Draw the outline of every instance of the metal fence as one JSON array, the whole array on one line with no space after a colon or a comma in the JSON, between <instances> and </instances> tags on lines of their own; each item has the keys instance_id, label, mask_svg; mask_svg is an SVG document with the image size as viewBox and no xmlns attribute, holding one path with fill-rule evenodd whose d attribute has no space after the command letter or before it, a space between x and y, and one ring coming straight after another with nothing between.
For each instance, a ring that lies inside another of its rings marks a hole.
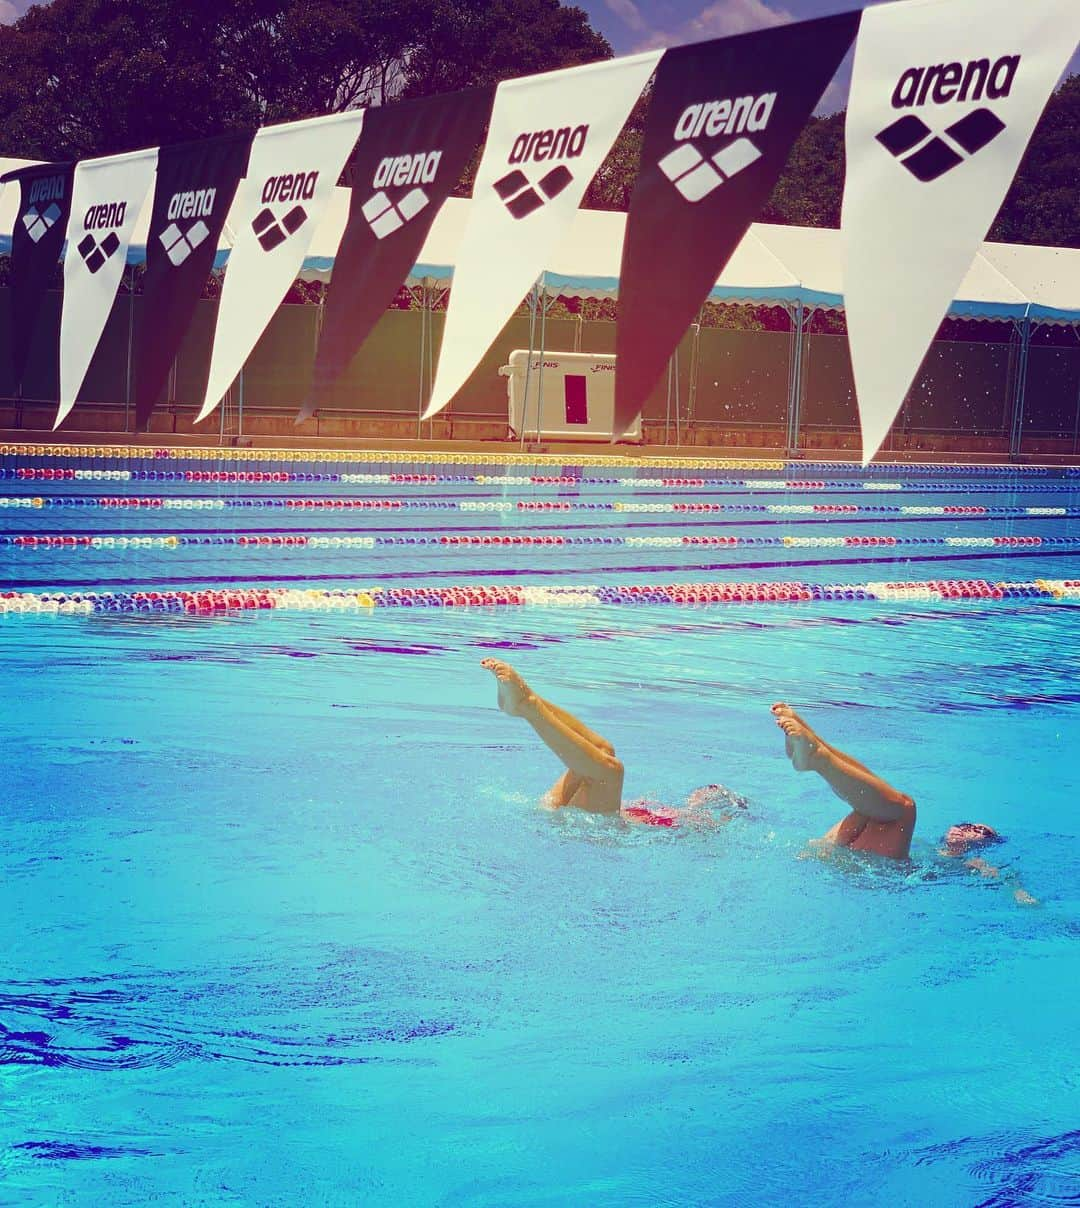
<instances>
[{"instance_id":1,"label":"metal fence","mask_svg":"<svg viewBox=\"0 0 1080 1208\"><path fill-rule=\"evenodd\" d=\"M693 327L684 336L669 373L648 398L643 415L647 426L664 428L668 441L693 429L766 434L775 445L798 449L824 434L857 433L858 421L846 336L798 332L794 323L790 332ZM1057 329L1069 333L1052 345L1040 342L1039 329L1029 341L1019 326L996 324L1004 336L999 342L935 341L894 425L893 437L984 437L1007 441L1013 454L1053 442L1057 452L1080 452L1080 328ZM351 416L413 417L418 414L430 388L431 367L442 337L444 313L427 309L389 310L327 400L325 410ZM243 369L243 403L249 422L258 414L291 415L303 402L310 384L320 318L317 305L281 306ZM142 296L121 293L115 303L80 395L81 404L122 409L125 431L134 425L132 348L140 335ZM19 427L21 404L55 401L57 394L55 342L61 294L49 293L20 400L12 399L10 291L0 288L0 393ZM513 349L538 345L540 328L527 313L513 316L451 406L455 418L501 420L507 415L506 382L497 372ZM175 363L162 405L186 415L199 408L218 303L202 300ZM613 353L616 329L611 321L548 317L542 328L544 348ZM78 427L78 406L71 422Z\"/></svg>"}]
</instances>

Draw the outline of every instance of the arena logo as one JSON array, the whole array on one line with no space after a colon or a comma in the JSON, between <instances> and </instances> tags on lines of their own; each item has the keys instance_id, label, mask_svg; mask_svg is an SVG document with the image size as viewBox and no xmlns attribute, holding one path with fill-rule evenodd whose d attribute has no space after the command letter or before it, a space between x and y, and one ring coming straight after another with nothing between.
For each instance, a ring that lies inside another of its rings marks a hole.
<instances>
[{"instance_id":1,"label":"arena logo","mask_svg":"<svg viewBox=\"0 0 1080 1208\"><path fill-rule=\"evenodd\" d=\"M727 180L741 172L761 158L762 152L745 132L754 133L766 129L778 94L772 92L692 104L683 111L675 125L673 136L678 145L658 162L658 167L687 201L696 202L711 194ZM727 139L732 135L738 136L714 151L703 152L691 139Z\"/></svg>"},{"instance_id":2,"label":"arena logo","mask_svg":"<svg viewBox=\"0 0 1080 1208\"><path fill-rule=\"evenodd\" d=\"M120 239L115 231L125 223L127 202L110 202L93 205L85 212L83 225L88 233L76 246L90 273L97 273L120 247ZM99 240L92 232L106 230L107 234Z\"/></svg>"},{"instance_id":3,"label":"arena logo","mask_svg":"<svg viewBox=\"0 0 1080 1208\"><path fill-rule=\"evenodd\" d=\"M373 176L372 186L376 191L361 208L364 217L375 236L380 240L400 229L426 207L430 200L422 185L431 183L435 180L442 154L441 150L385 158L380 161ZM386 190L410 187L408 191L395 202Z\"/></svg>"},{"instance_id":4,"label":"arena logo","mask_svg":"<svg viewBox=\"0 0 1080 1208\"><path fill-rule=\"evenodd\" d=\"M307 222L308 215L302 204L295 204L279 220L271 205L293 202L309 201L313 198L319 176L318 170L305 173L285 174L269 177L263 187L261 198L264 207L252 222L252 228L260 244L265 251L272 251L283 243Z\"/></svg>"},{"instance_id":5,"label":"arena logo","mask_svg":"<svg viewBox=\"0 0 1080 1208\"><path fill-rule=\"evenodd\" d=\"M990 107L983 105L950 124L939 134L914 113L905 114L877 134L876 139L917 179L924 183L936 180L981 150L1007 128ZM894 109L998 100L1008 96L1021 60L1021 55L1005 55L992 62L989 58L971 60L966 65L959 62L909 68L902 73L892 93L891 104Z\"/></svg>"},{"instance_id":6,"label":"arena logo","mask_svg":"<svg viewBox=\"0 0 1080 1208\"><path fill-rule=\"evenodd\" d=\"M66 188L65 176L44 177L33 181L29 189L27 206L22 216L22 221L29 237L35 243L39 242L61 217L62 209L58 203L64 200Z\"/></svg>"},{"instance_id":7,"label":"arena logo","mask_svg":"<svg viewBox=\"0 0 1080 1208\"><path fill-rule=\"evenodd\" d=\"M216 197L216 188L179 192L171 197L166 213L171 224L158 236L171 263L177 267L186 261L193 251L209 237L210 229L203 219L212 216ZM188 222L183 228L180 221Z\"/></svg>"},{"instance_id":8,"label":"arena logo","mask_svg":"<svg viewBox=\"0 0 1080 1208\"><path fill-rule=\"evenodd\" d=\"M494 182L493 188L515 219L521 219L536 211L563 191L575 178L564 162L545 172L535 183L519 167ZM520 133L515 139L508 157L508 164L544 163L553 160L578 158L586 146L589 127L586 123L579 126Z\"/></svg>"}]
</instances>

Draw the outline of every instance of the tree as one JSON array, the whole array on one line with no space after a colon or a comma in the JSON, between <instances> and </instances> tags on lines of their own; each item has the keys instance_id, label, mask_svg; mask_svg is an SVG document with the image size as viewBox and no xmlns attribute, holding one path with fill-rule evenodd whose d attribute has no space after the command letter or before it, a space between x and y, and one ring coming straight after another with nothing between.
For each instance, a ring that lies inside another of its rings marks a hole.
<instances>
[{"instance_id":1,"label":"tree","mask_svg":"<svg viewBox=\"0 0 1080 1208\"><path fill-rule=\"evenodd\" d=\"M1080 248L1080 121L1080 77L1072 75L1051 98L1040 120L1005 201L992 226L989 238L996 241Z\"/></svg>"},{"instance_id":2,"label":"tree","mask_svg":"<svg viewBox=\"0 0 1080 1208\"><path fill-rule=\"evenodd\" d=\"M402 67L402 96L424 96L477 84L496 83L509 78L610 58L613 52L606 39L592 30L582 9L561 4L558 0L438 0L420 4L422 36L417 36ZM398 0L390 0L396 10Z\"/></svg>"},{"instance_id":3,"label":"tree","mask_svg":"<svg viewBox=\"0 0 1080 1208\"><path fill-rule=\"evenodd\" d=\"M788 162L760 216L761 222L818 227L839 227L844 175L844 112L839 112L822 118L812 118L800 133L792 149Z\"/></svg>"},{"instance_id":4,"label":"tree","mask_svg":"<svg viewBox=\"0 0 1080 1208\"><path fill-rule=\"evenodd\" d=\"M1080 178L1080 75L1073 75L1051 97L988 237L992 240L1080 248L1080 192L1075 185ZM759 218L762 222L832 228L839 227L845 168L844 126L846 114L842 111L828 116L811 118L793 145L789 160ZM602 209L627 209L638 166L645 113L639 104L589 191L585 204Z\"/></svg>"},{"instance_id":5,"label":"tree","mask_svg":"<svg viewBox=\"0 0 1080 1208\"><path fill-rule=\"evenodd\" d=\"M584 12L552 0L213 0L57 0L34 8L12 26L0 27L0 112L8 155L48 159L84 157L223 133L268 122L300 118L610 57L610 45L590 28Z\"/></svg>"}]
</instances>

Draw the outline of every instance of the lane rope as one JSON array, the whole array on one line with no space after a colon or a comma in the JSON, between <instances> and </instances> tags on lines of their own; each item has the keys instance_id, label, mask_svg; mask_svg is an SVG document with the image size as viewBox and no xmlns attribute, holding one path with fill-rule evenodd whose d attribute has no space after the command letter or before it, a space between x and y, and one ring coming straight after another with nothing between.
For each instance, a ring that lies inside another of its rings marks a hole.
<instances>
[{"instance_id":1,"label":"lane rope","mask_svg":"<svg viewBox=\"0 0 1080 1208\"><path fill-rule=\"evenodd\" d=\"M568 607L659 604L690 605L831 602L878 602L883 603L993 601L1027 599L1050 601L1080 600L1080 580L1036 580L1032 582L989 582L985 580L931 580L912 582L872 581L859 584L818 585L796 582L718 583L681 583L662 585L591 585L487 587L470 586L338 590L274 588L193 591L185 590L53 593L0 592L0 614L7 616L36 615L89 615L115 613L208 615L256 610L311 612L388 608L543 606Z\"/></svg>"},{"instance_id":2,"label":"lane rope","mask_svg":"<svg viewBox=\"0 0 1080 1208\"><path fill-rule=\"evenodd\" d=\"M965 548L1057 547L1068 548L1080 547L1080 536L992 535L973 537L851 535L831 537L763 536L620 536L449 533L427 537L285 534L214 534L101 534L0 535L0 546L27 550L70 551L126 549L175 549L193 547L222 547L259 549L302 548L312 549L365 548L409 546L446 551L451 548L504 549L508 547L570 547L621 546L635 548L746 548L750 547L825 548L939 546Z\"/></svg>"}]
</instances>

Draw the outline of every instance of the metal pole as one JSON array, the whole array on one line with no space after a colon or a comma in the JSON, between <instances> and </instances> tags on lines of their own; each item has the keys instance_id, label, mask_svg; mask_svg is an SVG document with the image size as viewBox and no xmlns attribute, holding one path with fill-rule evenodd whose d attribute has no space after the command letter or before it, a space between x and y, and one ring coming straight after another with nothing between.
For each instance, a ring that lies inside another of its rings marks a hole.
<instances>
[{"instance_id":1,"label":"metal pole","mask_svg":"<svg viewBox=\"0 0 1080 1208\"><path fill-rule=\"evenodd\" d=\"M314 395L314 375L324 326L325 312L325 303L327 291L327 283L323 280L315 318L313 346L313 373L311 394ZM320 424L319 414L322 408L317 409L313 408L311 418L315 418L316 430L316 436L319 432Z\"/></svg>"},{"instance_id":2,"label":"metal pole","mask_svg":"<svg viewBox=\"0 0 1080 1208\"><path fill-rule=\"evenodd\" d=\"M798 452L804 379L803 373L808 313L801 300L796 303L795 312L794 355L789 413L788 449L793 454Z\"/></svg>"},{"instance_id":3,"label":"metal pole","mask_svg":"<svg viewBox=\"0 0 1080 1208\"><path fill-rule=\"evenodd\" d=\"M545 280L542 289L540 306L541 312L538 388L536 439L538 446L541 442L542 409L544 366L544 356L546 341L546 320L548 307Z\"/></svg>"},{"instance_id":4,"label":"metal pole","mask_svg":"<svg viewBox=\"0 0 1080 1208\"><path fill-rule=\"evenodd\" d=\"M1080 378L1078 378L1077 400L1075 413L1074 430L1073 453L1076 454L1080 440ZM1073 330L1079 341L1080 339L1080 326L1074 325Z\"/></svg>"},{"instance_id":5,"label":"metal pole","mask_svg":"<svg viewBox=\"0 0 1080 1208\"><path fill-rule=\"evenodd\" d=\"M688 424L693 422L695 417L697 388L700 365L700 347L701 315L699 311L698 320L691 326L692 334L690 373L690 379L688 387Z\"/></svg>"},{"instance_id":6,"label":"metal pole","mask_svg":"<svg viewBox=\"0 0 1080 1208\"><path fill-rule=\"evenodd\" d=\"M666 405L665 428L665 444L670 444L671 413L674 358L677 353L669 358L667 377L667 390Z\"/></svg>"},{"instance_id":7,"label":"metal pole","mask_svg":"<svg viewBox=\"0 0 1080 1208\"><path fill-rule=\"evenodd\" d=\"M788 381L788 388L785 439L785 456L790 449L790 443L793 407L794 360L795 356L795 318L794 309L791 304L785 302L784 309L789 319Z\"/></svg>"},{"instance_id":8,"label":"metal pole","mask_svg":"<svg viewBox=\"0 0 1080 1208\"><path fill-rule=\"evenodd\" d=\"M679 360L679 350L677 345L673 360L674 371L673 378L674 382L675 406L676 448L681 447L681 424L680 420L681 400L681 390Z\"/></svg>"},{"instance_id":9,"label":"metal pole","mask_svg":"<svg viewBox=\"0 0 1080 1208\"><path fill-rule=\"evenodd\" d=\"M532 362L535 345L535 324L536 318L537 288L534 283L529 295L530 320L529 337L529 346L522 403L520 442L520 448L524 451L527 426L527 412Z\"/></svg>"},{"instance_id":10,"label":"metal pole","mask_svg":"<svg viewBox=\"0 0 1080 1208\"><path fill-rule=\"evenodd\" d=\"M449 288L443 288L438 285L436 278L428 278L427 282L429 290L429 305L427 314L428 340L428 353L427 364L428 378L427 383L429 401L433 392L434 378L434 317L437 307L446 307L449 294ZM433 420L429 420L429 440L433 434Z\"/></svg>"},{"instance_id":11,"label":"metal pole","mask_svg":"<svg viewBox=\"0 0 1080 1208\"><path fill-rule=\"evenodd\" d=\"M1002 406L1003 406L1000 430L1002 436L1008 436L1011 444L1011 432L1010 405L1015 392L1015 373L1018 331L1014 321L1010 333L1010 339L1008 345L1004 392Z\"/></svg>"},{"instance_id":12,"label":"metal pole","mask_svg":"<svg viewBox=\"0 0 1080 1208\"><path fill-rule=\"evenodd\" d=\"M1010 459L1019 458L1023 436L1023 425L1031 328L1030 316L1026 315L1020 324L1020 334L1021 340L1019 354L1017 382L1010 445Z\"/></svg>"},{"instance_id":13,"label":"metal pole","mask_svg":"<svg viewBox=\"0 0 1080 1208\"><path fill-rule=\"evenodd\" d=\"M166 386L166 406L172 414L172 427L174 434L176 429L175 416L175 409L178 378L178 360L179 352L171 364ZM149 431L149 420L146 430Z\"/></svg>"},{"instance_id":14,"label":"metal pole","mask_svg":"<svg viewBox=\"0 0 1080 1208\"><path fill-rule=\"evenodd\" d=\"M129 302L125 399L125 432L130 432L130 412L132 385L132 358L134 314L134 266L129 266Z\"/></svg>"},{"instance_id":15,"label":"metal pole","mask_svg":"<svg viewBox=\"0 0 1080 1208\"><path fill-rule=\"evenodd\" d=\"M426 325L427 303L427 290L426 281L421 281L420 339L418 386L418 402L416 436L420 440L422 428L422 417L425 405L424 388L425 378L424 371L427 334Z\"/></svg>"},{"instance_id":16,"label":"metal pole","mask_svg":"<svg viewBox=\"0 0 1080 1208\"><path fill-rule=\"evenodd\" d=\"M242 437L243 412L244 402L244 368L242 365L238 377L238 408L237 431L237 438Z\"/></svg>"},{"instance_id":17,"label":"metal pole","mask_svg":"<svg viewBox=\"0 0 1080 1208\"><path fill-rule=\"evenodd\" d=\"M433 391L434 360L433 324L435 300L435 287L433 279L426 279L425 283L426 299L424 320L427 328L427 355L426 359L427 389L427 397L429 401ZM429 424L429 438L432 431L433 419Z\"/></svg>"}]
</instances>

